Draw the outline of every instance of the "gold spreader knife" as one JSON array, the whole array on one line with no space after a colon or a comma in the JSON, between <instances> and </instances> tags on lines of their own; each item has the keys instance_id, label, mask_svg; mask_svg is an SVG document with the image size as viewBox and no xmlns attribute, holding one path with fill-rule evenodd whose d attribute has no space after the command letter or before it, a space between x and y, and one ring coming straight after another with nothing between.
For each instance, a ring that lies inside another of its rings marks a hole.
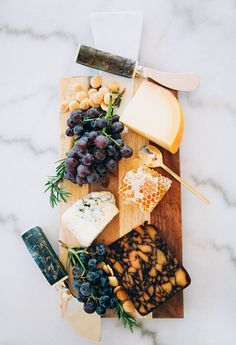
<instances>
[{"instance_id":1,"label":"gold spreader knife","mask_svg":"<svg viewBox=\"0 0 236 345\"><path fill-rule=\"evenodd\" d=\"M168 88L176 90L185 91L191 91L195 89L199 86L200 80L199 76L193 73L176 73L164 72L156 70L151 68L139 66L137 61L123 57L115 55L81 44L78 49L76 56L76 62L85 66L117 75L129 78L132 78L136 76L140 76L144 78L149 78L162 85Z\"/></svg>"},{"instance_id":2,"label":"gold spreader knife","mask_svg":"<svg viewBox=\"0 0 236 345\"><path fill-rule=\"evenodd\" d=\"M161 151L156 147L152 145L147 145L140 148L138 153L139 157L143 164L144 164L151 168L155 168L160 167L162 168L175 178L175 179L181 183L194 194L206 204L210 203L208 199L187 182L175 173L163 163L163 157Z\"/></svg>"}]
</instances>

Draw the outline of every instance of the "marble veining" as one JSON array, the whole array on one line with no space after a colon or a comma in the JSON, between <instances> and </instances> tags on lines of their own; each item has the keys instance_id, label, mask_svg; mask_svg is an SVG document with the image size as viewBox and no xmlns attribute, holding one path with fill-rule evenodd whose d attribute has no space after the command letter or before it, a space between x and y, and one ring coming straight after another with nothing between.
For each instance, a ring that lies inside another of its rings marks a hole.
<instances>
[{"instance_id":1,"label":"marble veining","mask_svg":"<svg viewBox=\"0 0 236 345\"><path fill-rule=\"evenodd\" d=\"M1 164L0 241L1 245L0 256L2 280L4 284L0 284L0 345L37 345L92 344L72 332L59 315L58 295L43 278L25 249L19 234L33 224L41 225L57 252L59 212L50 208L47 195L43 193L45 180L54 172L54 163L58 158L59 145L58 128L58 84L61 76L87 74L94 72L74 63L74 58L78 42L92 45L92 33L89 22L91 12L122 11L143 11L143 29L139 60L142 65L170 71L195 71L201 75L201 87L193 93L179 95L185 118L185 131L181 149L181 175L199 188L211 201L209 208L182 187L183 213L183 252L184 264L191 276L193 284L184 292L185 316L184 320L145 320L133 334L122 328L117 320L103 320L103 331L101 345L139 344L148 345L210 345L235 345L236 296L234 287L236 283L236 222L235 211L236 203L235 174L236 138L235 134L236 106L235 90L236 76L235 63L236 59L235 30L236 4L234 0L220 1L136 0L113 2L91 0L86 3L80 0L57 1L53 0L30 1L2 0L0 14L0 38L1 42L0 65L0 138ZM128 36L121 26L120 41ZM104 41L109 34L109 21Z\"/></svg>"},{"instance_id":2,"label":"marble veining","mask_svg":"<svg viewBox=\"0 0 236 345\"><path fill-rule=\"evenodd\" d=\"M216 191L217 191L224 201L228 207L236 208L236 201L230 199L230 198L227 193L224 189L222 185L219 184L211 178L204 179L200 179L196 176L192 175L192 179L197 186L207 186L212 188Z\"/></svg>"},{"instance_id":3,"label":"marble veining","mask_svg":"<svg viewBox=\"0 0 236 345\"><path fill-rule=\"evenodd\" d=\"M71 42L73 45L77 47L78 43L77 39L76 39L75 35L63 32L63 31L56 30L58 31L52 31L46 34L35 31L32 28L28 27L20 29L12 27L8 25L2 25L4 26L0 26L0 33L4 33L6 35L12 35L15 37L22 36L26 36L32 38L30 39L39 40L46 40L55 38L57 39Z\"/></svg>"}]
</instances>

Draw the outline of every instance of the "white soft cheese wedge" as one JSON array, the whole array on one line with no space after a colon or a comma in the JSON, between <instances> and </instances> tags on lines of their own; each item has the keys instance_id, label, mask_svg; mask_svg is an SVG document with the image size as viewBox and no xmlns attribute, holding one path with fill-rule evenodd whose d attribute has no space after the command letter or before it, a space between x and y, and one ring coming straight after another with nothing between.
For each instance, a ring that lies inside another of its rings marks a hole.
<instances>
[{"instance_id":1,"label":"white soft cheese wedge","mask_svg":"<svg viewBox=\"0 0 236 345\"><path fill-rule=\"evenodd\" d=\"M102 231L106 226L119 212L118 208L116 207L116 203L114 195L110 192L106 191L100 192L93 192L89 194L83 198L74 203L70 208L66 210L62 217L62 221L66 228L72 232L79 241L82 247L88 247L93 241Z\"/></svg>"},{"instance_id":2,"label":"white soft cheese wedge","mask_svg":"<svg viewBox=\"0 0 236 345\"><path fill-rule=\"evenodd\" d=\"M177 99L170 91L150 81L144 81L121 115L121 121L129 128L158 144L172 153L176 153L180 145L183 132L183 114Z\"/></svg>"}]
</instances>

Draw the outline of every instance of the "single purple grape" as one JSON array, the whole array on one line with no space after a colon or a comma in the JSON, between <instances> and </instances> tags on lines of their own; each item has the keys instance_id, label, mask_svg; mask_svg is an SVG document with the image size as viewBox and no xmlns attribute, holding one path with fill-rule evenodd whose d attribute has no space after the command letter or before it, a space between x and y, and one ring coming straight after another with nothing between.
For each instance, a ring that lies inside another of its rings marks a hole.
<instances>
[{"instance_id":1,"label":"single purple grape","mask_svg":"<svg viewBox=\"0 0 236 345\"><path fill-rule=\"evenodd\" d=\"M67 121L67 126L70 128L74 128L75 124L71 118L68 118Z\"/></svg>"},{"instance_id":2,"label":"single purple grape","mask_svg":"<svg viewBox=\"0 0 236 345\"><path fill-rule=\"evenodd\" d=\"M76 180L75 175L72 171L66 171L64 174L64 178L74 183L75 183Z\"/></svg>"},{"instance_id":3,"label":"single purple grape","mask_svg":"<svg viewBox=\"0 0 236 345\"><path fill-rule=\"evenodd\" d=\"M112 124L112 127L113 133L119 133L123 131L124 129L124 125L120 122L116 122Z\"/></svg>"},{"instance_id":4,"label":"single purple grape","mask_svg":"<svg viewBox=\"0 0 236 345\"><path fill-rule=\"evenodd\" d=\"M131 147L129 146L122 146L120 150L122 157L127 158L131 157L133 155L133 151Z\"/></svg>"},{"instance_id":5,"label":"single purple grape","mask_svg":"<svg viewBox=\"0 0 236 345\"><path fill-rule=\"evenodd\" d=\"M66 170L70 171L74 171L78 165L78 161L76 159L72 158L67 158L65 161L65 166Z\"/></svg>"},{"instance_id":6,"label":"single purple grape","mask_svg":"<svg viewBox=\"0 0 236 345\"><path fill-rule=\"evenodd\" d=\"M82 164L80 164L77 169L77 173L79 177L84 177L88 176L91 172L91 169L89 167Z\"/></svg>"},{"instance_id":7,"label":"single purple grape","mask_svg":"<svg viewBox=\"0 0 236 345\"><path fill-rule=\"evenodd\" d=\"M101 161L104 160L106 155L104 150L98 149L94 151L94 156L97 160Z\"/></svg>"},{"instance_id":8,"label":"single purple grape","mask_svg":"<svg viewBox=\"0 0 236 345\"><path fill-rule=\"evenodd\" d=\"M107 161L105 165L105 166L108 170L109 171L113 171L117 166L117 162L113 159L111 159Z\"/></svg>"},{"instance_id":9,"label":"single purple grape","mask_svg":"<svg viewBox=\"0 0 236 345\"><path fill-rule=\"evenodd\" d=\"M81 123L83 119L83 111L79 109L78 110L74 110L76 111L71 112L70 117L72 121L76 124L81 124Z\"/></svg>"},{"instance_id":10,"label":"single purple grape","mask_svg":"<svg viewBox=\"0 0 236 345\"><path fill-rule=\"evenodd\" d=\"M82 126L80 125L76 125L73 129L74 135L79 136L82 134L83 134L84 130Z\"/></svg>"},{"instance_id":11,"label":"single purple grape","mask_svg":"<svg viewBox=\"0 0 236 345\"><path fill-rule=\"evenodd\" d=\"M99 175L102 176L106 175L107 171L106 167L102 164L98 164L100 165L97 165L96 169Z\"/></svg>"},{"instance_id":12,"label":"single purple grape","mask_svg":"<svg viewBox=\"0 0 236 345\"><path fill-rule=\"evenodd\" d=\"M96 108L91 108L87 110L86 115L89 119L93 119L99 117L100 113L98 109Z\"/></svg>"},{"instance_id":13,"label":"single purple grape","mask_svg":"<svg viewBox=\"0 0 236 345\"><path fill-rule=\"evenodd\" d=\"M91 143L93 143L98 135L99 133L96 131L91 131L89 134L88 138Z\"/></svg>"},{"instance_id":14,"label":"single purple grape","mask_svg":"<svg viewBox=\"0 0 236 345\"><path fill-rule=\"evenodd\" d=\"M103 117L102 117L98 119L96 123L96 127L99 129L102 129L108 126L109 123L108 120Z\"/></svg>"},{"instance_id":15,"label":"single purple grape","mask_svg":"<svg viewBox=\"0 0 236 345\"><path fill-rule=\"evenodd\" d=\"M109 144L106 148L106 150L109 156L111 157L115 154L116 150L116 148L114 146L110 145Z\"/></svg>"},{"instance_id":16,"label":"single purple grape","mask_svg":"<svg viewBox=\"0 0 236 345\"><path fill-rule=\"evenodd\" d=\"M95 140L95 144L98 148L102 149L104 148L108 145L109 141L109 139L103 135L98 135Z\"/></svg>"},{"instance_id":17,"label":"single purple grape","mask_svg":"<svg viewBox=\"0 0 236 345\"><path fill-rule=\"evenodd\" d=\"M87 176L87 180L89 184L94 183L98 181L100 177L98 173L96 172L92 172L91 174Z\"/></svg>"},{"instance_id":18,"label":"single purple grape","mask_svg":"<svg viewBox=\"0 0 236 345\"><path fill-rule=\"evenodd\" d=\"M67 155L69 158L73 158L78 160L79 156L77 152L73 149L69 150L71 151L68 151Z\"/></svg>"},{"instance_id":19,"label":"single purple grape","mask_svg":"<svg viewBox=\"0 0 236 345\"><path fill-rule=\"evenodd\" d=\"M87 141L84 139L80 138L79 140L75 142L73 149L77 151L79 151L77 150L83 151L85 150L87 145Z\"/></svg>"},{"instance_id":20,"label":"single purple grape","mask_svg":"<svg viewBox=\"0 0 236 345\"><path fill-rule=\"evenodd\" d=\"M87 181L86 177L80 177L77 173L76 178L76 183L80 185L86 184L87 182Z\"/></svg>"},{"instance_id":21,"label":"single purple grape","mask_svg":"<svg viewBox=\"0 0 236 345\"><path fill-rule=\"evenodd\" d=\"M92 154L90 153L86 153L82 158L82 163L87 166L91 166L94 161L94 158Z\"/></svg>"},{"instance_id":22,"label":"single purple grape","mask_svg":"<svg viewBox=\"0 0 236 345\"><path fill-rule=\"evenodd\" d=\"M112 123L118 122L120 118L120 116L116 114L112 115L112 119L111 117Z\"/></svg>"},{"instance_id":23,"label":"single purple grape","mask_svg":"<svg viewBox=\"0 0 236 345\"><path fill-rule=\"evenodd\" d=\"M71 136L71 138L74 134L73 129L71 128L67 128L66 130L66 134L67 136Z\"/></svg>"}]
</instances>

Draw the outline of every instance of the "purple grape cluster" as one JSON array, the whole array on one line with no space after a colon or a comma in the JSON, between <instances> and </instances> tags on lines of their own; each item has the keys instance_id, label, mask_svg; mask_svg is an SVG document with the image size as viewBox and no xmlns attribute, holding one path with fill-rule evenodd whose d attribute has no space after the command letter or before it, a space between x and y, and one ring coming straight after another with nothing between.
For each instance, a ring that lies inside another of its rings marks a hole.
<instances>
[{"instance_id":1,"label":"purple grape cluster","mask_svg":"<svg viewBox=\"0 0 236 345\"><path fill-rule=\"evenodd\" d=\"M77 294L77 298L80 302L84 303L84 311L90 314L95 312L99 315L104 315L107 309L114 309L116 304L116 300L114 296L113 288L110 286L108 277L106 273L101 269L97 267L99 263L104 261L105 257L106 248L105 244L99 244L99 245L88 247L85 253L83 250L79 253L79 259L78 263L74 266L72 270L73 278L73 287Z\"/></svg>"},{"instance_id":2,"label":"purple grape cluster","mask_svg":"<svg viewBox=\"0 0 236 345\"><path fill-rule=\"evenodd\" d=\"M110 116L108 120L106 117L106 113L99 108L90 108L86 111L78 110L72 111L67 121L68 128L66 130L66 135L75 138L73 147L68 153L65 163L65 173L64 178L81 185L84 184L90 184L98 181L108 173L116 169L119 160L123 158L128 158L132 156L133 152L132 148L128 146L125 146L121 134L124 129L124 125L119 120L119 115L115 114Z\"/></svg>"}]
</instances>

